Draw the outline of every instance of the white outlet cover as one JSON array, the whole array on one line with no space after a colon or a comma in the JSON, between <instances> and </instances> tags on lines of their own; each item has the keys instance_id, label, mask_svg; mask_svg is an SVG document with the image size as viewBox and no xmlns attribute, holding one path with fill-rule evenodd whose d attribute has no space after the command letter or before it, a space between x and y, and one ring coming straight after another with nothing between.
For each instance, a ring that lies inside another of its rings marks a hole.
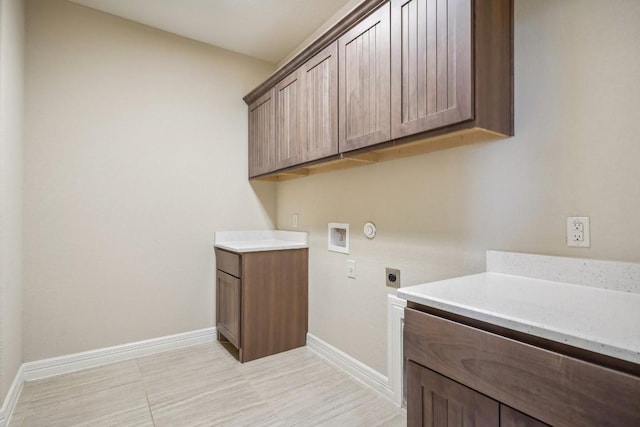
<instances>
[{"instance_id":1,"label":"white outlet cover","mask_svg":"<svg viewBox=\"0 0 640 427\"><path fill-rule=\"evenodd\" d=\"M567 246L572 247L583 247L590 248L590 224L589 217L567 217L566 230L566 238ZM583 239L576 238L581 235Z\"/></svg>"}]
</instances>

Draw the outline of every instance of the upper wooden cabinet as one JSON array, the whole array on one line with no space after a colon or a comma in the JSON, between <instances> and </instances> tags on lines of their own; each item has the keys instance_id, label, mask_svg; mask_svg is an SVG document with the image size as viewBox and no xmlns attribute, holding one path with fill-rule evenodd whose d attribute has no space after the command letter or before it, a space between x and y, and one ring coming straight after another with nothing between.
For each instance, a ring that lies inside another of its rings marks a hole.
<instances>
[{"instance_id":1,"label":"upper wooden cabinet","mask_svg":"<svg viewBox=\"0 0 640 427\"><path fill-rule=\"evenodd\" d=\"M391 85L392 89L392 137L397 138L430 130L465 121L473 118L474 108L472 100L473 91L472 54L472 0L391 0L392 40Z\"/></svg>"},{"instance_id":2,"label":"upper wooden cabinet","mask_svg":"<svg viewBox=\"0 0 640 427\"><path fill-rule=\"evenodd\" d=\"M340 152L345 152L390 140L390 20L389 3L386 3L339 38L338 42L339 74L339 144Z\"/></svg>"},{"instance_id":3,"label":"upper wooden cabinet","mask_svg":"<svg viewBox=\"0 0 640 427\"><path fill-rule=\"evenodd\" d=\"M248 121L249 125L248 138L249 176L251 178L273 171L275 167L275 101L274 96L275 90L272 89L249 105Z\"/></svg>"},{"instance_id":4,"label":"upper wooden cabinet","mask_svg":"<svg viewBox=\"0 0 640 427\"><path fill-rule=\"evenodd\" d=\"M338 154L338 61L337 42L334 42L308 61L302 68L303 93L302 100L302 124L303 134L301 138L303 153L303 160L307 162Z\"/></svg>"},{"instance_id":5,"label":"upper wooden cabinet","mask_svg":"<svg viewBox=\"0 0 640 427\"><path fill-rule=\"evenodd\" d=\"M250 107L250 139L251 177L262 175L284 179L351 164L360 164L391 159L469 143L513 135L513 0L363 0L359 6L244 98ZM269 133L265 118L268 113L275 114L273 135ZM266 146L261 148L255 147L259 140ZM270 163L266 153L272 150Z\"/></svg>"},{"instance_id":6,"label":"upper wooden cabinet","mask_svg":"<svg viewBox=\"0 0 640 427\"><path fill-rule=\"evenodd\" d=\"M434 131L439 133L473 129L480 129L506 136L513 135L513 0L391 0L391 34L392 42L391 81L392 139Z\"/></svg>"},{"instance_id":7,"label":"upper wooden cabinet","mask_svg":"<svg viewBox=\"0 0 640 427\"><path fill-rule=\"evenodd\" d=\"M303 134L301 118L302 112L303 85L301 77L302 73L298 70L287 77L275 86L275 122L276 126L275 139L275 169L280 169L297 164L301 163L303 159L303 149L302 138Z\"/></svg>"}]
</instances>

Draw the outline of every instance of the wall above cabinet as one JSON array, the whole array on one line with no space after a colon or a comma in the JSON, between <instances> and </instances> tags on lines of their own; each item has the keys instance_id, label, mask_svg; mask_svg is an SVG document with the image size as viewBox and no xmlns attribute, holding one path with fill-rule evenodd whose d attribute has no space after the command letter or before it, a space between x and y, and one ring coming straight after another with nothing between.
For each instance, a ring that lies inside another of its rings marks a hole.
<instances>
[{"instance_id":1,"label":"wall above cabinet","mask_svg":"<svg viewBox=\"0 0 640 427\"><path fill-rule=\"evenodd\" d=\"M513 136L513 0L370 0L363 3L244 98L249 106L249 179L281 180L419 154L450 147Z\"/></svg>"}]
</instances>

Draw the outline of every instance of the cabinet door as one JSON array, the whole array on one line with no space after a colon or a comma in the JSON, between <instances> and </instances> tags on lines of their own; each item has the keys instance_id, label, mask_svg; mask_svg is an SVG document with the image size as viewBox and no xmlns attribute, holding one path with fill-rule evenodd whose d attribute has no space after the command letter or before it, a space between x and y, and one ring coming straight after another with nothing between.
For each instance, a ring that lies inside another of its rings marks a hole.
<instances>
[{"instance_id":1,"label":"cabinet door","mask_svg":"<svg viewBox=\"0 0 640 427\"><path fill-rule=\"evenodd\" d=\"M236 348L240 348L240 332L241 288L241 280L218 270L217 275L216 299L217 327L218 331L222 333Z\"/></svg>"},{"instance_id":2,"label":"cabinet door","mask_svg":"<svg viewBox=\"0 0 640 427\"><path fill-rule=\"evenodd\" d=\"M407 367L407 426L443 427L484 427L499 426L499 403L475 391L409 360Z\"/></svg>"},{"instance_id":3,"label":"cabinet door","mask_svg":"<svg viewBox=\"0 0 640 427\"><path fill-rule=\"evenodd\" d=\"M275 88L276 108L275 116L276 120L275 155L275 169L280 169L302 163L302 154L303 150L301 116L301 104L303 92L302 86L301 71L297 70L277 84Z\"/></svg>"},{"instance_id":4,"label":"cabinet door","mask_svg":"<svg viewBox=\"0 0 640 427\"><path fill-rule=\"evenodd\" d=\"M506 405L500 404L500 427L549 427L548 424L542 422L537 420L514 409Z\"/></svg>"},{"instance_id":5,"label":"cabinet door","mask_svg":"<svg viewBox=\"0 0 640 427\"><path fill-rule=\"evenodd\" d=\"M249 126L249 143L248 147L249 167L249 176L250 178L273 171L275 167L275 148L274 144L275 140L275 108L274 91L273 89L249 106L249 114L248 118Z\"/></svg>"},{"instance_id":6,"label":"cabinet door","mask_svg":"<svg viewBox=\"0 0 640 427\"><path fill-rule=\"evenodd\" d=\"M306 63L303 67L303 75L304 89L302 114L304 147L303 161L310 161L333 155L338 154L338 107L337 42L334 42Z\"/></svg>"},{"instance_id":7,"label":"cabinet door","mask_svg":"<svg viewBox=\"0 0 640 427\"><path fill-rule=\"evenodd\" d=\"M392 139L434 129L468 120L473 118L472 48L472 0L392 0L391 9L392 46L391 73L391 115Z\"/></svg>"},{"instance_id":8,"label":"cabinet door","mask_svg":"<svg viewBox=\"0 0 640 427\"><path fill-rule=\"evenodd\" d=\"M339 151L344 152L390 140L390 53L389 4L386 3L339 38L338 44L339 50Z\"/></svg>"}]
</instances>

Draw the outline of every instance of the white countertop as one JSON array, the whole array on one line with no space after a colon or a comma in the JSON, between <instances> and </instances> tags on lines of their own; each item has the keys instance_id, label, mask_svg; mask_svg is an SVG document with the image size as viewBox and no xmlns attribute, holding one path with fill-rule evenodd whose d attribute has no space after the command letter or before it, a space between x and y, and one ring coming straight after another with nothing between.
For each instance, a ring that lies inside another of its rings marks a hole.
<instances>
[{"instance_id":1,"label":"white countertop","mask_svg":"<svg viewBox=\"0 0 640 427\"><path fill-rule=\"evenodd\" d=\"M640 364L640 294L498 273L481 273L473 275L439 281L398 289L398 296L406 300L558 342Z\"/></svg>"},{"instance_id":2,"label":"white countertop","mask_svg":"<svg viewBox=\"0 0 640 427\"><path fill-rule=\"evenodd\" d=\"M308 248L308 233L277 230L262 230L260 231L230 231L216 232L214 239L214 246L219 248L241 253L251 252Z\"/></svg>"}]
</instances>

